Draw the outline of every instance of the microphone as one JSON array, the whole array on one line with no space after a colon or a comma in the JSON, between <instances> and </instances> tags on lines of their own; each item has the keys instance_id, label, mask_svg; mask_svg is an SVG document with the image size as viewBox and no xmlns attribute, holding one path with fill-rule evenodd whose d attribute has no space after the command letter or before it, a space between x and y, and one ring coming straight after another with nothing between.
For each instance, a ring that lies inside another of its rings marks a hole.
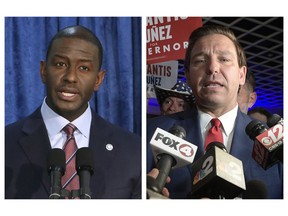
<instances>
[{"instance_id":1,"label":"microphone","mask_svg":"<svg viewBox=\"0 0 288 216\"><path fill-rule=\"evenodd\" d=\"M256 180L246 181L246 189L242 194L242 199L267 199L268 195L266 194L268 194L266 186L262 181Z\"/></svg>"},{"instance_id":2,"label":"microphone","mask_svg":"<svg viewBox=\"0 0 288 216\"><path fill-rule=\"evenodd\" d=\"M273 114L268 118L267 123L268 127L271 128L275 126L280 124L280 129L281 127L283 132L284 122L283 118L281 118L281 116L277 114ZM283 137L282 140L282 145L279 149L276 154L276 156L282 164L283 162ZM282 134L283 136L283 133Z\"/></svg>"},{"instance_id":3,"label":"microphone","mask_svg":"<svg viewBox=\"0 0 288 216\"><path fill-rule=\"evenodd\" d=\"M268 118L267 123L268 127L270 128L276 125L276 124L280 124L283 125L284 123L283 118L277 114L273 114Z\"/></svg>"},{"instance_id":4,"label":"microphone","mask_svg":"<svg viewBox=\"0 0 288 216\"><path fill-rule=\"evenodd\" d=\"M266 128L262 122L257 120L253 120L247 125L245 130L250 139L254 140L254 144L252 154L253 159L266 170L275 164L279 162L283 162L283 119L279 116L277 114L273 114L268 120L267 125L269 122L270 128Z\"/></svg>"},{"instance_id":5,"label":"microphone","mask_svg":"<svg viewBox=\"0 0 288 216\"><path fill-rule=\"evenodd\" d=\"M201 198L220 199L232 199L238 196L242 191L246 189L242 161L238 159L227 153L225 146L219 142L211 142L207 147L206 153L198 160L192 164L191 171L192 169L192 187L191 191L188 195L188 198L197 199Z\"/></svg>"},{"instance_id":6,"label":"microphone","mask_svg":"<svg viewBox=\"0 0 288 216\"><path fill-rule=\"evenodd\" d=\"M192 144L185 140L186 136L186 132L184 128L178 125L174 125L168 132L160 128L156 129L152 137L150 142L157 169L160 171L156 179L150 176L147 176L147 181L148 193L151 192L150 197L155 197L153 192L160 194L162 194L163 187L165 186L167 178L171 170L171 169L175 169L192 163L193 161L198 147Z\"/></svg>"},{"instance_id":7,"label":"microphone","mask_svg":"<svg viewBox=\"0 0 288 216\"><path fill-rule=\"evenodd\" d=\"M80 197L80 199L91 199L92 195L92 193L90 189L90 179L94 172L92 151L91 149L87 147L83 147L83 148L78 149L76 153L76 167L77 173L79 177L80 183L80 189L78 190L73 190L72 193L72 197Z\"/></svg>"},{"instance_id":8,"label":"microphone","mask_svg":"<svg viewBox=\"0 0 288 216\"><path fill-rule=\"evenodd\" d=\"M50 177L50 181L51 183L49 199L61 199L70 196L70 192L66 189L62 189L61 181L61 177L64 175L66 167L65 153L62 149L54 148L55 149L51 149L50 153L49 153L47 161L48 167L48 173Z\"/></svg>"}]
</instances>

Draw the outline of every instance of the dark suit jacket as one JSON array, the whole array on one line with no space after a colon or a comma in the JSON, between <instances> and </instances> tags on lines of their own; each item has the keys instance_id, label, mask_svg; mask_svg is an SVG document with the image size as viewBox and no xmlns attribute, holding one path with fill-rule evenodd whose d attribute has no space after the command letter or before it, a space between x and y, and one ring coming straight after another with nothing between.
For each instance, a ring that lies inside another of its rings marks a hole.
<instances>
[{"instance_id":1,"label":"dark suit jacket","mask_svg":"<svg viewBox=\"0 0 288 216\"><path fill-rule=\"evenodd\" d=\"M90 183L92 194L92 198L118 198L141 198L141 141L140 137L108 122L92 111L92 121L91 125L89 146L92 150L94 157L94 173L91 178ZM40 112L40 107L32 115L20 121L7 126L5 129L5 198L49 198L50 179L47 169L47 156L51 148L46 128ZM113 150L109 152L106 148L106 144L113 144Z\"/></svg>"},{"instance_id":2,"label":"dark suit jacket","mask_svg":"<svg viewBox=\"0 0 288 216\"><path fill-rule=\"evenodd\" d=\"M245 129L252 119L248 116L238 110L235 129L230 154L242 161L244 172L246 182L252 180L259 180L266 184L268 192L268 198L272 199L283 198L283 164L279 163L273 166L265 171L251 156L254 142L246 135ZM150 145L149 143L157 127L161 128L167 131L175 124L182 126L187 131L186 140L198 146L198 149L194 161L197 161L204 153L202 136L201 136L199 120L197 109L193 107L192 111L186 111L167 116L162 116L149 119L147 123L147 173L154 167L155 167ZM192 182L190 165L184 167L175 169L170 172L171 183L166 185L170 193L170 198L186 198L188 193L191 191Z\"/></svg>"}]
</instances>

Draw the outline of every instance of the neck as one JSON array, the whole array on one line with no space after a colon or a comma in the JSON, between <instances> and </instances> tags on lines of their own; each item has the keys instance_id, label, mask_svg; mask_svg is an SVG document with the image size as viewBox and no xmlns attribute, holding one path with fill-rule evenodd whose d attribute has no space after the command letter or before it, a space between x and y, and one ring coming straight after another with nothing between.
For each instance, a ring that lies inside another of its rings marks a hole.
<instances>
[{"instance_id":1,"label":"neck","mask_svg":"<svg viewBox=\"0 0 288 216\"><path fill-rule=\"evenodd\" d=\"M197 109L212 116L213 117L217 117L217 118L221 116L235 108L237 105L236 103L234 107L222 107L224 106L220 107L215 106L213 107L197 105Z\"/></svg>"}]
</instances>

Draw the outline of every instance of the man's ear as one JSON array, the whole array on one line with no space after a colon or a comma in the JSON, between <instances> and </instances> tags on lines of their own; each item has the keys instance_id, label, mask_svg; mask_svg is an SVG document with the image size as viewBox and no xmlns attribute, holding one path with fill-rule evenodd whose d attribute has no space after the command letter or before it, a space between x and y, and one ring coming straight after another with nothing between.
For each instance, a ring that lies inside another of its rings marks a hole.
<instances>
[{"instance_id":1,"label":"man's ear","mask_svg":"<svg viewBox=\"0 0 288 216\"><path fill-rule=\"evenodd\" d=\"M99 87L100 87L104 79L106 72L107 71L103 70L98 72L96 81L94 87L94 91L98 91Z\"/></svg>"},{"instance_id":2,"label":"man's ear","mask_svg":"<svg viewBox=\"0 0 288 216\"><path fill-rule=\"evenodd\" d=\"M46 62L45 61L41 61L40 64L40 72L41 78L43 83L46 83Z\"/></svg>"},{"instance_id":3,"label":"man's ear","mask_svg":"<svg viewBox=\"0 0 288 216\"><path fill-rule=\"evenodd\" d=\"M250 108L256 103L257 97L257 93L255 92L253 92L249 94L249 98L248 107Z\"/></svg>"},{"instance_id":4,"label":"man's ear","mask_svg":"<svg viewBox=\"0 0 288 216\"><path fill-rule=\"evenodd\" d=\"M239 77L240 81L239 83L240 85L244 85L245 83L246 78L247 68L246 66L242 66L240 69Z\"/></svg>"}]
</instances>

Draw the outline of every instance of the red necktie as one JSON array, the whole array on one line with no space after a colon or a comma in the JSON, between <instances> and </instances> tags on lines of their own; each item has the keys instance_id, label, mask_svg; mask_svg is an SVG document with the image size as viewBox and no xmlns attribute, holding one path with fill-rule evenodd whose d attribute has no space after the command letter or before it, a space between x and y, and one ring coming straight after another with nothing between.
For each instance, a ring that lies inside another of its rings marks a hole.
<instances>
[{"instance_id":1,"label":"red necktie","mask_svg":"<svg viewBox=\"0 0 288 216\"><path fill-rule=\"evenodd\" d=\"M74 134L73 134L76 128L73 124L69 123L63 129L63 130L67 135L67 139L63 147L63 149L66 155L66 170L65 174L62 178L62 187L70 191L73 190L78 190L79 188L79 178L76 171L75 166L76 157L77 147L75 140Z\"/></svg>"},{"instance_id":2,"label":"red necktie","mask_svg":"<svg viewBox=\"0 0 288 216\"><path fill-rule=\"evenodd\" d=\"M213 118L211 121L211 123L212 125L207 134L206 137L204 148L206 151L207 146L212 142L218 141L217 142L223 143L223 137L221 129L221 121L217 118Z\"/></svg>"}]
</instances>

